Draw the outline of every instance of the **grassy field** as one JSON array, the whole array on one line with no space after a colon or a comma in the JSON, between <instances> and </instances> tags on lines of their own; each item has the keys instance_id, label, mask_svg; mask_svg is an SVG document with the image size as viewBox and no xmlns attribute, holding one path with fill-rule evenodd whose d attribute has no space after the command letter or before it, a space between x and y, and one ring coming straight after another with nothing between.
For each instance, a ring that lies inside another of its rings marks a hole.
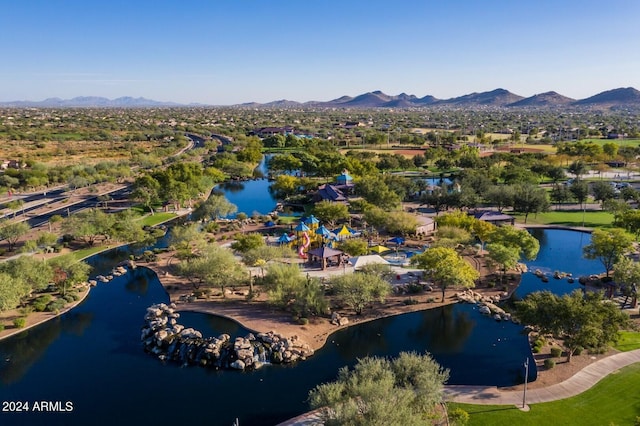
<instances>
[{"instance_id":1,"label":"grassy field","mask_svg":"<svg viewBox=\"0 0 640 426\"><path fill-rule=\"evenodd\" d=\"M607 143L614 143L620 146L627 146L636 147L640 145L640 139L583 139L582 142L589 143L594 143L599 145L603 145Z\"/></svg>"},{"instance_id":2,"label":"grassy field","mask_svg":"<svg viewBox=\"0 0 640 426\"><path fill-rule=\"evenodd\" d=\"M620 337L618 341L614 346L616 349L624 352L633 350L640 349L640 332L634 331L622 331Z\"/></svg>"},{"instance_id":3,"label":"grassy field","mask_svg":"<svg viewBox=\"0 0 640 426\"><path fill-rule=\"evenodd\" d=\"M637 419L640 414L640 394L637 390L640 382L640 362L629 366L609 375L588 391L571 398L547 403L530 405L530 412L523 412L513 406L476 405L449 403L449 411L455 408L461 408L470 414L469 426L484 425L519 425L539 425L547 423L558 425L602 426L613 425L631 425L638 424Z\"/></svg>"},{"instance_id":4,"label":"grassy field","mask_svg":"<svg viewBox=\"0 0 640 426\"><path fill-rule=\"evenodd\" d=\"M575 226L596 227L604 227L611 226L613 222L613 214L603 211L588 211L584 212L580 210L566 211L561 210L559 211L551 211L537 214L537 215L529 214L526 224L547 225ZM508 213L513 215L518 223L524 223L524 215L517 213Z\"/></svg>"},{"instance_id":5,"label":"grassy field","mask_svg":"<svg viewBox=\"0 0 640 426\"><path fill-rule=\"evenodd\" d=\"M165 222L175 218L177 214L169 212L158 212L153 215L147 215L142 218L141 222L143 226L154 226Z\"/></svg>"}]
</instances>

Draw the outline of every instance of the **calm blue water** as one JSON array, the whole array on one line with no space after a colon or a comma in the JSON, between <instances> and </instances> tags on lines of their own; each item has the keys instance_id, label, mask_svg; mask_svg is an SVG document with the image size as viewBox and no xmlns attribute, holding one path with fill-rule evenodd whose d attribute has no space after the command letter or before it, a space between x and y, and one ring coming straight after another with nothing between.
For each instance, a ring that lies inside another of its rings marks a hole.
<instances>
[{"instance_id":1,"label":"calm blue water","mask_svg":"<svg viewBox=\"0 0 640 426\"><path fill-rule=\"evenodd\" d=\"M522 335L522 327L511 323L497 322L478 313L473 305L454 305L428 311L412 313L349 327L330 336L328 344L308 360L293 366L270 366L255 372L214 371L197 367L184 368L175 364L164 364L141 351L140 330L146 308L153 303L166 302L168 298L154 273L143 267L134 272L95 287L87 299L72 311L59 318L0 342L0 399L6 401L71 401L74 411L63 413L0 413L0 425L46 425L179 424L206 420L207 424L229 426L237 416L241 425L272 425L306 411L306 396L315 385L335 379L338 369L345 365L352 366L356 358L369 355L394 356L403 351L431 352L437 361L451 370L450 384L509 385L523 381L523 363L531 354L526 336ZM205 335L244 335L247 331L231 321L204 314L183 313L181 323L201 329ZM580 242L571 242L577 235L568 231L545 231L543 241L551 252L557 243L565 251L574 246L578 251ZM104 273L128 253L122 250L94 257L92 263L96 268L95 273ZM575 265L578 275L579 260L569 258L559 265ZM564 281L551 280L548 285L569 285ZM535 379L536 371L531 369L529 380ZM554 265L548 268L572 272ZM549 262L558 258L551 253ZM546 251L542 250L540 259L544 259Z\"/></svg>"},{"instance_id":2,"label":"calm blue water","mask_svg":"<svg viewBox=\"0 0 640 426\"><path fill-rule=\"evenodd\" d=\"M525 262L529 272L523 274L521 283L516 292L516 296L521 298L532 292L542 290L549 290L559 295L565 294L583 288L578 282L578 277L582 275L598 274L604 272L604 268L599 260L588 260L583 257L583 247L591 243L591 233L566 230L534 228L528 231L540 241L540 251L535 261ZM569 283L566 278L558 280L553 278L554 271L570 273L574 276L574 283ZM533 273L537 268L549 277L549 282L545 283Z\"/></svg>"},{"instance_id":3,"label":"calm blue water","mask_svg":"<svg viewBox=\"0 0 640 426\"><path fill-rule=\"evenodd\" d=\"M277 201L272 195L269 189L271 183L266 179L255 179L255 180L227 182L217 186L215 190L224 194L229 201L237 206L237 213L242 212L250 216L255 212L263 215L271 212L275 209ZM263 175L267 175L266 157L264 157L257 169ZM235 218L235 214L228 217Z\"/></svg>"},{"instance_id":4,"label":"calm blue water","mask_svg":"<svg viewBox=\"0 0 640 426\"><path fill-rule=\"evenodd\" d=\"M33 402L37 400L72 401L74 409L71 413L41 413L1 414L2 425L84 425L139 424L195 422L206 418L210 425L230 425L237 416L241 425L272 425L306 411L306 398L310 389L323 382L334 380L340 367L353 364L356 358L371 355L395 356L402 350L430 351L442 365L452 370L450 383L509 385L522 380L522 363L530 354L526 337L521 334L521 327L510 323L498 323L478 313L474 306L458 305L385 319L348 328L330 336L329 343L310 359L294 366L270 366L255 372L214 371L195 367L184 368L172 363L166 365L143 352L140 343L140 328L146 308L153 303L166 302L167 297L153 272L141 267L133 274L115 278L112 282L98 285L84 302L71 312L41 326L0 342L0 399ZM217 335L224 332L233 336L246 334L246 330L231 321L204 314L182 313L181 323L201 329L205 335ZM536 371L531 371L530 380L535 379Z\"/></svg>"}]
</instances>

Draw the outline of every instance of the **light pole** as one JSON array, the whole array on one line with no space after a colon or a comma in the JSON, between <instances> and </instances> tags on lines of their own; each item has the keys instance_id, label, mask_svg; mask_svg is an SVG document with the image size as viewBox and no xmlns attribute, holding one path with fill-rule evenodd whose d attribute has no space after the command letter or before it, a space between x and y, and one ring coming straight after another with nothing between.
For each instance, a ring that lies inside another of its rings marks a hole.
<instances>
[{"instance_id":1,"label":"light pole","mask_svg":"<svg viewBox=\"0 0 640 426\"><path fill-rule=\"evenodd\" d=\"M526 395L528 379L529 363L529 358L527 358L524 364L525 370L525 377L524 386L523 397L522 408L524 409L526 405Z\"/></svg>"}]
</instances>

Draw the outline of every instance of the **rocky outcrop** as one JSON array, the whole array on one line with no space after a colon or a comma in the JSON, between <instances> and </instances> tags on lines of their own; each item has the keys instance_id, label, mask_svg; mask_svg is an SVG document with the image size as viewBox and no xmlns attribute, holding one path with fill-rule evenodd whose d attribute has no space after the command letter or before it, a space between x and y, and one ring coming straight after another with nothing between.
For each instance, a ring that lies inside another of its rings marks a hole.
<instances>
[{"instance_id":1,"label":"rocky outcrop","mask_svg":"<svg viewBox=\"0 0 640 426\"><path fill-rule=\"evenodd\" d=\"M492 315L495 320L499 321L503 320L508 321L515 321L510 314L495 304L501 300L501 296L484 296L472 290L467 290L456 294L458 300L467 303L477 304L479 307L479 312L486 315Z\"/></svg>"},{"instance_id":2,"label":"rocky outcrop","mask_svg":"<svg viewBox=\"0 0 640 426\"><path fill-rule=\"evenodd\" d=\"M179 362L185 365L197 365L218 368L227 368L240 370L257 369L268 363L291 363L305 359L313 354L313 350L296 336L288 338L274 332L250 334L245 337L238 337L233 340L226 333L216 337L204 338L200 332L191 328L187 328L176 322L180 315L176 311L176 305L157 304L148 308L145 317L145 324L142 329L141 338L144 350L155 355L160 359Z\"/></svg>"}]
</instances>

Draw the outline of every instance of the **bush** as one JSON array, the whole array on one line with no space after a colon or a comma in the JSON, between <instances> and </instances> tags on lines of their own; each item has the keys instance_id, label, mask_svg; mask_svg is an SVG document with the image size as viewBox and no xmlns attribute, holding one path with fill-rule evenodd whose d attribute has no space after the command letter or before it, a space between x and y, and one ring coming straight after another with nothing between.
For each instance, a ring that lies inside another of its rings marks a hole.
<instances>
[{"instance_id":1,"label":"bush","mask_svg":"<svg viewBox=\"0 0 640 426\"><path fill-rule=\"evenodd\" d=\"M558 347L553 347L550 349L550 353L552 357L557 358L555 357L560 357L562 354L562 349Z\"/></svg>"},{"instance_id":2,"label":"bush","mask_svg":"<svg viewBox=\"0 0 640 426\"><path fill-rule=\"evenodd\" d=\"M56 299L48 304L46 308L46 311L51 312L57 312L64 308L66 301L63 299Z\"/></svg>"},{"instance_id":3,"label":"bush","mask_svg":"<svg viewBox=\"0 0 640 426\"><path fill-rule=\"evenodd\" d=\"M555 360L554 360L550 358L544 360L544 365L546 369L550 369L554 368L556 364Z\"/></svg>"},{"instance_id":4,"label":"bush","mask_svg":"<svg viewBox=\"0 0 640 426\"><path fill-rule=\"evenodd\" d=\"M423 292L424 289L423 289L422 285L413 283L409 284L408 283L407 290L410 295L411 294L415 294Z\"/></svg>"},{"instance_id":5,"label":"bush","mask_svg":"<svg viewBox=\"0 0 640 426\"><path fill-rule=\"evenodd\" d=\"M419 303L419 301L415 299L411 298L407 298L409 299L405 299L403 303L406 305L414 305Z\"/></svg>"},{"instance_id":6,"label":"bush","mask_svg":"<svg viewBox=\"0 0 640 426\"><path fill-rule=\"evenodd\" d=\"M46 307L50 303L52 299L51 295L47 294L46 294L37 298L33 303L33 307L37 312L41 312L45 311Z\"/></svg>"},{"instance_id":7,"label":"bush","mask_svg":"<svg viewBox=\"0 0 640 426\"><path fill-rule=\"evenodd\" d=\"M26 318L22 317L14 319L13 323L16 328L24 328L26 325Z\"/></svg>"},{"instance_id":8,"label":"bush","mask_svg":"<svg viewBox=\"0 0 640 426\"><path fill-rule=\"evenodd\" d=\"M464 410L460 408L455 408L448 413L449 422L454 425L459 426L465 426L468 422L470 417L468 413Z\"/></svg>"},{"instance_id":9,"label":"bush","mask_svg":"<svg viewBox=\"0 0 640 426\"><path fill-rule=\"evenodd\" d=\"M297 321L299 325L307 325L309 322L308 318L303 317L299 318L298 321Z\"/></svg>"},{"instance_id":10,"label":"bush","mask_svg":"<svg viewBox=\"0 0 640 426\"><path fill-rule=\"evenodd\" d=\"M580 346L578 346L574 351L573 355L581 355L584 349Z\"/></svg>"},{"instance_id":11,"label":"bush","mask_svg":"<svg viewBox=\"0 0 640 426\"><path fill-rule=\"evenodd\" d=\"M4 331L5 327L5 325L4 324L0 324L0 332L3 331Z\"/></svg>"}]
</instances>

